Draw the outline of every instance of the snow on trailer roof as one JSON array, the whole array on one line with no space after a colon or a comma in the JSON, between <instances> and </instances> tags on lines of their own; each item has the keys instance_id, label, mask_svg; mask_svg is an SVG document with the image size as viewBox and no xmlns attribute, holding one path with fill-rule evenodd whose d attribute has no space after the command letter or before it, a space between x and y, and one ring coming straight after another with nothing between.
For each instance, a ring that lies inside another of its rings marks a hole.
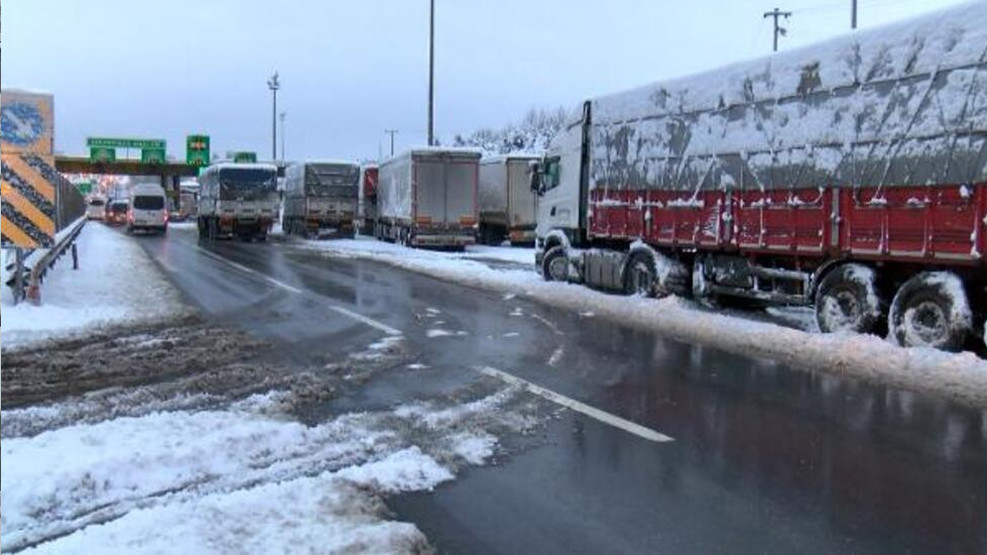
<instances>
[{"instance_id":1,"label":"snow on trailer roof","mask_svg":"<svg viewBox=\"0 0 987 555\"><path fill-rule=\"evenodd\" d=\"M290 165L342 165L359 167L360 163L352 160L332 159L315 159L311 160L300 161Z\"/></svg>"},{"instance_id":2,"label":"snow on trailer roof","mask_svg":"<svg viewBox=\"0 0 987 555\"><path fill-rule=\"evenodd\" d=\"M207 170L216 169L216 170L229 169L246 169L269 170L277 172L278 168L274 164L260 163L245 163L223 162L218 162L207 167Z\"/></svg>"},{"instance_id":3,"label":"snow on trailer roof","mask_svg":"<svg viewBox=\"0 0 987 555\"><path fill-rule=\"evenodd\" d=\"M500 163L511 160L539 160L545 156L541 153L515 152L515 153L494 155L492 156L484 156L481 161L481 164L492 163Z\"/></svg>"},{"instance_id":4,"label":"snow on trailer roof","mask_svg":"<svg viewBox=\"0 0 987 555\"><path fill-rule=\"evenodd\" d=\"M987 163L987 2L980 1L874 30L852 34L815 45L704 73L592 99L593 131L592 183L597 187L621 188L633 182L658 188L720 188L734 184L769 188L785 185L813 187L825 184L954 183L984 179Z\"/></svg>"},{"instance_id":5,"label":"snow on trailer roof","mask_svg":"<svg viewBox=\"0 0 987 555\"><path fill-rule=\"evenodd\" d=\"M407 150L381 162L380 166L387 165L397 161L412 157L424 156L460 158L474 159L479 160L482 156L482 150L473 148L447 147L418 147Z\"/></svg>"}]
</instances>

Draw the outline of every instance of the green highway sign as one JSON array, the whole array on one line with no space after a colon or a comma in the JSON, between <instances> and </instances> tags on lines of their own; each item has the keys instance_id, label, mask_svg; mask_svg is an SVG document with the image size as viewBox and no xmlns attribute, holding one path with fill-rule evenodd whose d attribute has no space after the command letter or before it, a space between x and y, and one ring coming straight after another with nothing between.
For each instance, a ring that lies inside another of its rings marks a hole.
<instances>
[{"instance_id":1,"label":"green highway sign","mask_svg":"<svg viewBox=\"0 0 987 555\"><path fill-rule=\"evenodd\" d=\"M152 148L146 148L141 150L141 163L146 164L162 164L166 163L166 152L164 149Z\"/></svg>"},{"instance_id":2,"label":"green highway sign","mask_svg":"<svg viewBox=\"0 0 987 555\"><path fill-rule=\"evenodd\" d=\"M114 149L118 148L131 149L155 149L166 150L166 141L154 139L150 140L146 139L99 138L93 138L91 137L87 139L87 147L92 148L109 148Z\"/></svg>"},{"instance_id":3,"label":"green highway sign","mask_svg":"<svg viewBox=\"0 0 987 555\"><path fill-rule=\"evenodd\" d=\"M191 135L187 137L186 147L186 163L189 165L202 167L210 165L210 137L203 135Z\"/></svg>"},{"instance_id":4,"label":"green highway sign","mask_svg":"<svg viewBox=\"0 0 987 555\"><path fill-rule=\"evenodd\" d=\"M235 152L233 158L234 163L257 163L257 154L254 152Z\"/></svg>"},{"instance_id":5,"label":"green highway sign","mask_svg":"<svg viewBox=\"0 0 987 555\"><path fill-rule=\"evenodd\" d=\"M90 181L81 182L74 184L79 192L84 195L88 195L92 192L94 184Z\"/></svg>"},{"instance_id":6,"label":"green highway sign","mask_svg":"<svg viewBox=\"0 0 987 555\"><path fill-rule=\"evenodd\" d=\"M116 160L116 153L115 149L111 148L93 147L95 148L90 148L90 161L94 163L114 163Z\"/></svg>"}]
</instances>

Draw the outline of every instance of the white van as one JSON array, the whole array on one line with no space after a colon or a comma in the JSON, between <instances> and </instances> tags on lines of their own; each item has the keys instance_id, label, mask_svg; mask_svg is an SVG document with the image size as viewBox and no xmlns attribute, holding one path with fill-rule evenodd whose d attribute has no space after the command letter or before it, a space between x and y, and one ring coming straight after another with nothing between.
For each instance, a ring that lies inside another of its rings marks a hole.
<instances>
[{"instance_id":1,"label":"white van","mask_svg":"<svg viewBox=\"0 0 987 555\"><path fill-rule=\"evenodd\" d=\"M168 217L167 200L165 192L161 186L154 184L140 184L133 187L130 194L130 209L128 214L127 227L128 233L140 230L156 232L163 234L167 232Z\"/></svg>"}]
</instances>

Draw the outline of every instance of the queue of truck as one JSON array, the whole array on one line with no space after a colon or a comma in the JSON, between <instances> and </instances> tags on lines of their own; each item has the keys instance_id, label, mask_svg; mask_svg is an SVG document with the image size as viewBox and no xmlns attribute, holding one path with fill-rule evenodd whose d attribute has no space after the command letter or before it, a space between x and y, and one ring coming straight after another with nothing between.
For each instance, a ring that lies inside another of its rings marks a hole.
<instances>
[{"instance_id":1,"label":"queue of truck","mask_svg":"<svg viewBox=\"0 0 987 555\"><path fill-rule=\"evenodd\" d=\"M543 154L482 158L478 151L429 147L411 150L376 165L302 163L288 168L283 221L287 232L308 236L352 237L356 230L411 247L460 248L475 244L536 245L536 267L546 280L581 283L602 291L650 296L678 294L709 304L813 306L820 331L889 334L902 345L958 350L983 339L987 309L987 7L966 5L963 30L941 28L928 20L904 23L892 31L863 32L820 45L695 76L593 99L580 104ZM274 216L274 167L253 167L249 180L237 166L221 166L204 173L199 220L202 236L235 233L265 234ZM264 200L244 197L244 183L264 183ZM881 55L890 47L905 53L898 64Z\"/></svg>"}]
</instances>

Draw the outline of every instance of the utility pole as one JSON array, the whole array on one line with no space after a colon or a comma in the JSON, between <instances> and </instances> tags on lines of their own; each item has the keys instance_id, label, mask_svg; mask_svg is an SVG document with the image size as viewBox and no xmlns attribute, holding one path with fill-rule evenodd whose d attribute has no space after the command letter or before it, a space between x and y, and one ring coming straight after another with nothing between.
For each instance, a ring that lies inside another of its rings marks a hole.
<instances>
[{"instance_id":1,"label":"utility pole","mask_svg":"<svg viewBox=\"0 0 987 555\"><path fill-rule=\"evenodd\" d=\"M393 157L395 152L395 135L400 131L395 129L386 129L383 133L390 135L390 156Z\"/></svg>"},{"instance_id":2,"label":"utility pole","mask_svg":"<svg viewBox=\"0 0 987 555\"><path fill-rule=\"evenodd\" d=\"M286 148L285 149L286 141L285 123L286 117L286 112L282 111L280 114L281 134L281 161L283 166L286 158L285 154Z\"/></svg>"},{"instance_id":3,"label":"utility pole","mask_svg":"<svg viewBox=\"0 0 987 555\"><path fill-rule=\"evenodd\" d=\"M277 70L267 82L269 88L273 94L272 127L272 161L277 161L277 118L278 114L277 105L277 95L280 88L279 76Z\"/></svg>"},{"instance_id":4,"label":"utility pole","mask_svg":"<svg viewBox=\"0 0 987 555\"><path fill-rule=\"evenodd\" d=\"M852 10L851 25L853 30L857 29L857 25L858 19L857 20L858 6L858 0L852 0Z\"/></svg>"},{"instance_id":5,"label":"utility pole","mask_svg":"<svg viewBox=\"0 0 987 555\"><path fill-rule=\"evenodd\" d=\"M429 74L428 125L427 134L428 146L433 146L434 142L434 52L435 0L430 0L430 17L429 40Z\"/></svg>"},{"instance_id":6,"label":"utility pole","mask_svg":"<svg viewBox=\"0 0 987 555\"><path fill-rule=\"evenodd\" d=\"M792 12L784 12L776 7L773 11L764 13L763 17L766 18L773 17L774 21L774 32L773 51L778 52L778 44L779 36L787 36L787 30L779 25L779 18L784 17L786 20L791 17Z\"/></svg>"}]
</instances>

